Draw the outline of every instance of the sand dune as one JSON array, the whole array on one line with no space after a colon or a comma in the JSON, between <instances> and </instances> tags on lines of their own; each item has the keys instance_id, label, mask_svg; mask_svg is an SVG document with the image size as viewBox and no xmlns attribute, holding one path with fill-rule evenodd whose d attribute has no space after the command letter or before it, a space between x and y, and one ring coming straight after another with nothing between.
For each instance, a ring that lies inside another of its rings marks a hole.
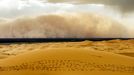
<instances>
[{"instance_id":1,"label":"sand dune","mask_svg":"<svg viewBox=\"0 0 134 75\"><path fill-rule=\"evenodd\" d=\"M100 74L105 75L133 75L134 73L134 58L130 57L107 52L101 51L96 51L86 48L58 48L52 49L54 48L48 48L50 49L40 50L34 51L26 53L12 57L6 59L0 60L0 75L26 75L30 74L39 75L60 75L69 75L73 74L84 75L90 75L88 74L96 75Z\"/></svg>"},{"instance_id":2,"label":"sand dune","mask_svg":"<svg viewBox=\"0 0 134 75\"><path fill-rule=\"evenodd\" d=\"M64 42L60 43L62 42L50 43L52 42L48 43L35 43L27 44L29 43L16 44L0 45L0 59L4 59L9 57L12 56L16 56L16 55L31 51L43 49L52 48L60 48L62 47L67 48L72 48L70 47L77 48L88 48L93 50L102 51L110 52L118 54L126 55L129 56L134 57L134 40L112 40L108 41L101 41L95 42L91 41L75 42Z\"/></svg>"}]
</instances>

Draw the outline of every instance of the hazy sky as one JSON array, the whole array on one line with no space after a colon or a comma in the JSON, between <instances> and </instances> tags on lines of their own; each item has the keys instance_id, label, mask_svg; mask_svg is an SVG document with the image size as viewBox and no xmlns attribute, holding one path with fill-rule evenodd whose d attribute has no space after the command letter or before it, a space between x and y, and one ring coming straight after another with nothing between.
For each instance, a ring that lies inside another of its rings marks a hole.
<instances>
[{"instance_id":1,"label":"hazy sky","mask_svg":"<svg viewBox=\"0 0 134 75\"><path fill-rule=\"evenodd\" d=\"M109 11L109 13L114 11L115 13L119 12L120 14L133 13L134 7L134 0L0 0L0 16L3 16L8 17L21 14L25 14L25 12L28 14L27 12L32 12L34 15L34 13L47 12L68 11L95 11L99 12L96 10L101 10L102 12ZM10 15L11 14L13 15Z\"/></svg>"},{"instance_id":2,"label":"hazy sky","mask_svg":"<svg viewBox=\"0 0 134 75\"><path fill-rule=\"evenodd\" d=\"M109 5L114 6L118 6L119 9L124 12L130 12L134 11L134 0L44 0L44 1L48 2L46 1L51 2L58 2L56 3L61 2L65 2L76 3L80 3L80 4L84 3L88 4L86 3L97 3Z\"/></svg>"},{"instance_id":3,"label":"hazy sky","mask_svg":"<svg viewBox=\"0 0 134 75\"><path fill-rule=\"evenodd\" d=\"M134 8L134 0L0 0L0 18L7 18L19 16L28 15L32 15L44 13L49 13L66 12L91 12L103 15L110 16L110 17L119 21L123 21L124 24L127 23L131 24L132 27L134 24L133 22L134 16L133 12Z\"/></svg>"}]
</instances>

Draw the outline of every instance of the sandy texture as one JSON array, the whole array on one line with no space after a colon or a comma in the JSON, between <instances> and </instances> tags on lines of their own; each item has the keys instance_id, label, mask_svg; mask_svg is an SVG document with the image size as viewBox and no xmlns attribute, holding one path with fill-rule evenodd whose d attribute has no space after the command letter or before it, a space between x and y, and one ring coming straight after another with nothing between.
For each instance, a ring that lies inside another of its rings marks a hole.
<instances>
[{"instance_id":1,"label":"sandy texture","mask_svg":"<svg viewBox=\"0 0 134 75\"><path fill-rule=\"evenodd\" d=\"M0 45L0 75L48 75L90 75L88 74L97 75L134 75L134 57L133 59L134 53L134 40L113 40L109 41L101 41L95 42L91 41L75 42L68 42L46 43L18 44L6 44Z\"/></svg>"},{"instance_id":2,"label":"sandy texture","mask_svg":"<svg viewBox=\"0 0 134 75\"><path fill-rule=\"evenodd\" d=\"M104 75L133 75L134 73L134 58L116 54L102 51L97 51L86 48L59 48L53 49L55 48L49 48L51 49L39 50L30 52L18 55L16 57L12 57L2 60L0 60L0 74L3 75L26 75L30 74L39 75L69 75L73 74L84 75L90 75L88 74L97 75L99 74Z\"/></svg>"},{"instance_id":3,"label":"sandy texture","mask_svg":"<svg viewBox=\"0 0 134 75\"><path fill-rule=\"evenodd\" d=\"M57 43L40 43L24 44L25 43L19 44L14 44L0 45L0 59L2 59L6 58L10 56L15 56L19 54L27 52L41 49L52 48L59 48L64 47L71 48L69 47L78 48L88 48L94 50L104 51L109 52L121 54L129 56L134 56L134 40L112 40L110 41L101 41L95 42L91 41L75 42L67 42L59 43L61 42Z\"/></svg>"}]
</instances>

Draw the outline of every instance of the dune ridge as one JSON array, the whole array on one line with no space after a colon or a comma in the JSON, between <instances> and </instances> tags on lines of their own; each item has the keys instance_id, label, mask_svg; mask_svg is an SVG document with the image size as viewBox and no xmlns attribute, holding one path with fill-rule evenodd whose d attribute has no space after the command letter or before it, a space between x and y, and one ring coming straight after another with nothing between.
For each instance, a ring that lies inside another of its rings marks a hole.
<instances>
[{"instance_id":1,"label":"dune ridge","mask_svg":"<svg viewBox=\"0 0 134 75\"><path fill-rule=\"evenodd\" d=\"M134 73L134 58L116 54L102 51L96 51L86 48L48 48L50 49L40 50L34 51L26 53L5 59L4 60L0 60L0 70L1 75L7 75L18 74L23 75L30 74L34 74L34 72L39 75L45 74L48 73L48 75L53 75L62 73L61 74L63 75L67 73L73 72L77 72L74 74L78 74L80 73L83 75L94 74L94 75L98 74L102 74L107 75L107 74L114 75L119 75L117 74L126 75L133 75ZM53 73L54 71L54 74ZM84 72L82 73L81 72ZM85 74L86 73L88 74Z\"/></svg>"},{"instance_id":2,"label":"dune ridge","mask_svg":"<svg viewBox=\"0 0 134 75\"><path fill-rule=\"evenodd\" d=\"M88 41L76 42L60 42L50 43L52 42L48 43L30 43L32 44L28 43L14 44L3 45L2 43L0 46L0 59L4 59L9 57L11 56L15 56L19 54L22 54L23 53L37 50L51 48L58 48L62 47L67 48L87 48L97 51L95 50L100 51L104 51L113 53L125 55L133 57L134 55L134 40L118 40L102 41L93 42L95 41L90 41L86 40Z\"/></svg>"}]
</instances>

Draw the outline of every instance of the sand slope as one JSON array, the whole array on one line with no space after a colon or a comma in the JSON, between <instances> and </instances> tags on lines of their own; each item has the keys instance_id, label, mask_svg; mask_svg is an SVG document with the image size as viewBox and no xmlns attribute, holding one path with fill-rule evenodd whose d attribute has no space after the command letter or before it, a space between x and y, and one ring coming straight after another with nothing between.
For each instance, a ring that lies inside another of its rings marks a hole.
<instances>
[{"instance_id":1,"label":"sand slope","mask_svg":"<svg viewBox=\"0 0 134 75\"><path fill-rule=\"evenodd\" d=\"M112 40L108 41L99 41L93 42L95 41L90 41L74 42L57 42L53 43L55 42L45 43L29 43L13 44L0 44L0 60L3 59L7 58L11 56L15 56L19 54L25 53L30 51L39 50L50 48L62 48L60 47L69 48L73 47L78 48L88 48L93 50L102 51L110 52L120 54L129 56L134 57L134 40Z\"/></svg>"},{"instance_id":2,"label":"sand slope","mask_svg":"<svg viewBox=\"0 0 134 75\"><path fill-rule=\"evenodd\" d=\"M97 51L91 50L87 48L58 48L52 49L54 48L48 48L50 49L40 50L34 51L19 55L12 57L10 57L6 59L0 60L0 75L30 75L28 74L37 75L76 75L74 74L81 75L90 75L88 74L97 75L134 75L134 58L126 56L101 51Z\"/></svg>"}]
</instances>

